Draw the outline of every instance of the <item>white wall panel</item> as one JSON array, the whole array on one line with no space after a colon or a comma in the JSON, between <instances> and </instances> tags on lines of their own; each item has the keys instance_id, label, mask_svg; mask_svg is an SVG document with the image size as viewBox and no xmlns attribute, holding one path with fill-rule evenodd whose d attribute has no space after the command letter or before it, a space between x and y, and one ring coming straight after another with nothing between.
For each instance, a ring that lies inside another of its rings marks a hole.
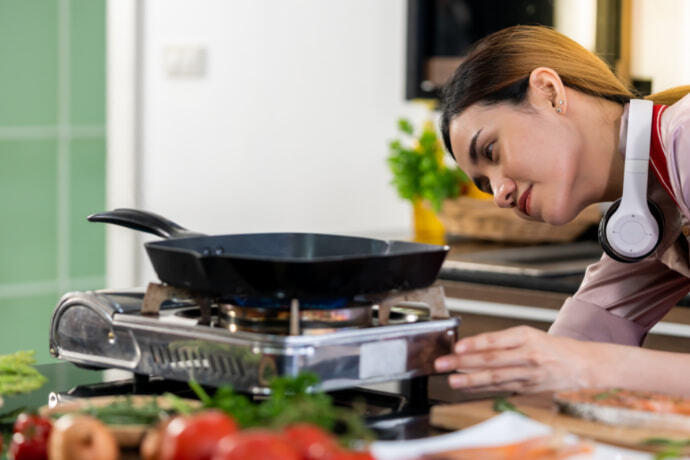
<instances>
[{"instance_id":1,"label":"white wall panel","mask_svg":"<svg viewBox=\"0 0 690 460\"><path fill-rule=\"evenodd\" d=\"M690 0L633 0L632 23L631 77L636 78L652 79L652 92L657 92L676 86L690 84L690 17Z\"/></svg>"},{"instance_id":2,"label":"white wall panel","mask_svg":"<svg viewBox=\"0 0 690 460\"><path fill-rule=\"evenodd\" d=\"M174 216L203 230L228 232L290 230L355 232L400 229L407 225L408 208L395 197L385 161L388 139L395 135L395 119L406 111L403 99L404 45L404 2L395 1L265 1L203 1L150 1L146 13L143 192L143 206ZM199 45L207 49L207 75L197 79L170 78L163 70L163 50L170 45Z\"/></svg>"},{"instance_id":3,"label":"white wall panel","mask_svg":"<svg viewBox=\"0 0 690 460\"><path fill-rule=\"evenodd\" d=\"M216 233L279 231L306 231L370 235L405 234L409 231L410 208L394 194L386 161L388 140L396 135L396 119L404 113L418 119L424 116L424 108L404 102L404 83L406 2L398 0L304 0L294 1L272 0L233 1L217 0L149 0L145 10L141 195L141 207L166 215L195 230ZM206 72L199 78L179 78L166 73L165 53L170 47L198 46L206 51ZM142 256L142 268L146 274L148 263Z\"/></svg>"}]
</instances>

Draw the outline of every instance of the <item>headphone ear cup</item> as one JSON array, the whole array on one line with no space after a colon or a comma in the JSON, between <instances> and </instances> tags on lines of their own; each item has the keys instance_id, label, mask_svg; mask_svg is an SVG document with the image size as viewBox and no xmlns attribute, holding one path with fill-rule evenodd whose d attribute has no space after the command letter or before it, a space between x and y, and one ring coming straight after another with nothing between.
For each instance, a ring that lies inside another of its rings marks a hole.
<instances>
[{"instance_id":1,"label":"headphone ear cup","mask_svg":"<svg viewBox=\"0 0 690 460\"><path fill-rule=\"evenodd\" d=\"M664 217L662 211L656 203L650 200L647 200L648 207L651 214L657 223L658 227L658 238L652 249L646 254L640 257L631 257L618 253L610 244L606 235L606 227L610 218L619 208L621 201L619 198L609 207L599 224L598 231L598 238L604 252L616 261L626 263L632 263L637 262L643 259L653 252L658 246L663 237L664 227Z\"/></svg>"},{"instance_id":2,"label":"headphone ear cup","mask_svg":"<svg viewBox=\"0 0 690 460\"><path fill-rule=\"evenodd\" d=\"M648 199L647 202L650 212L655 219L658 225L658 240L651 251L657 250L656 249L663 238L664 233L665 221L663 213L660 207L654 202Z\"/></svg>"},{"instance_id":3,"label":"headphone ear cup","mask_svg":"<svg viewBox=\"0 0 690 460\"><path fill-rule=\"evenodd\" d=\"M627 258L618 254L610 245L606 235L606 229L609 219L615 212L619 208L621 200L619 199L610 205L606 212L600 221L598 228L598 238L601 246L605 253L613 259L619 262L627 263L634 262Z\"/></svg>"}]
</instances>

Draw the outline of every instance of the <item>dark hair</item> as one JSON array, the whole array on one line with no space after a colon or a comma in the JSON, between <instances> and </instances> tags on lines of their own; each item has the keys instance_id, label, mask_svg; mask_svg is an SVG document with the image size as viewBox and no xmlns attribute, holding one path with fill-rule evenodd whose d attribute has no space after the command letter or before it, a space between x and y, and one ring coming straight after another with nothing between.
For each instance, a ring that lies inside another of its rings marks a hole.
<instances>
[{"instance_id":1,"label":"dark hair","mask_svg":"<svg viewBox=\"0 0 690 460\"><path fill-rule=\"evenodd\" d=\"M542 26L513 26L496 32L480 40L472 47L441 92L440 117L440 128L445 148L455 158L451 148L449 125L453 118L475 103L488 105L503 102L519 104L524 101L528 90L530 73L537 67L548 67L556 71L565 85L590 95L601 97L623 104L634 95L615 76L604 61L568 37L550 28Z\"/></svg>"}]
</instances>

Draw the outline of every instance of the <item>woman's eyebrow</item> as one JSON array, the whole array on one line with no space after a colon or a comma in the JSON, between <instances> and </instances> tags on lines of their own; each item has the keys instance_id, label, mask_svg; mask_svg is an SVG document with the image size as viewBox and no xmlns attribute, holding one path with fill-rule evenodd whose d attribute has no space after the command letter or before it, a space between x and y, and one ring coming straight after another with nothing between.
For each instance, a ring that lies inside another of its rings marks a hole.
<instances>
[{"instance_id":1,"label":"woman's eyebrow","mask_svg":"<svg viewBox=\"0 0 690 460\"><path fill-rule=\"evenodd\" d=\"M478 136L481 132L483 128L480 128L473 136L470 143L469 150L469 157L472 164L475 165L478 163L478 154L476 150L476 145Z\"/></svg>"}]
</instances>

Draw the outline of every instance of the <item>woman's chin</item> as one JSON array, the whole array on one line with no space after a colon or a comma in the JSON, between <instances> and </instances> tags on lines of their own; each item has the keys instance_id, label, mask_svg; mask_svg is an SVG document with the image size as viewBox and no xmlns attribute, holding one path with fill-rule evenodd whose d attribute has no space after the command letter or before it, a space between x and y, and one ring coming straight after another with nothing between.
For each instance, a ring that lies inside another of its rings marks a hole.
<instances>
[{"instance_id":1,"label":"woman's chin","mask_svg":"<svg viewBox=\"0 0 690 460\"><path fill-rule=\"evenodd\" d=\"M542 221L548 224L559 226L564 225L573 221L577 217L577 213L569 209L565 209L561 206L558 206L553 209L546 210L542 216Z\"/></svg>"},{"instance_id":2,"label":"woman's chin","mask_svg":"<svg viewBox=\"0 0 690 460\"><path fill-rule=\"evenodd\" d=\"M536 222L540 222L545 223L556 226L559 226L567 224L573 220L578 214L570 212L564 212L561 208L555 212L548 212L551 210L548 210L539 217L527 215L518 211L517 214L518 216L525 220Z\"/></svg>"},{"instance_id":3,"label":"woman's chin","mask_svg":"<svg viewBox=\"0 0 690 460\"><path fill-rule=\"evenodd\" d=\"M561 226L569 223L574 220L577 215L576 214L559 212L561 213L557 213L544 216L544 222L548 223L555 226Z\"/></svg>"}]
</instances>

